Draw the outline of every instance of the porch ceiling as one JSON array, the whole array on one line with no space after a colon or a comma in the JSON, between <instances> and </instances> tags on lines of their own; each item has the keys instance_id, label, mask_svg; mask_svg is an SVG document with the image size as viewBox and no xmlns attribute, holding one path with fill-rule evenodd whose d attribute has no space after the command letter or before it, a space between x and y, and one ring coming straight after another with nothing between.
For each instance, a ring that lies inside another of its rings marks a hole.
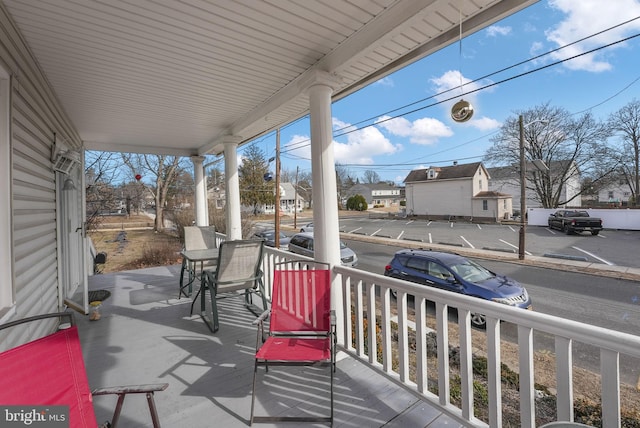
<instances>
[{"instance_id":1,"label":"porch ceiling","mask_svg":"<svg viewBox=\"0 0 640 428\"><path fill-rule=\"evenodd\" d=\"M457 40L461 17L463 36L472 33L531 4L537 0L272 0L266 1L244 0L135 0L92 1L88 0L0 0L11 16L78 133L87 149L186 155L216 153L222 151L221 136L236 135L246 141L305 115L309 102L296 85L315 69L335 75L338 83L333 98L338 99Z\"/></svg>"}]
</instances>

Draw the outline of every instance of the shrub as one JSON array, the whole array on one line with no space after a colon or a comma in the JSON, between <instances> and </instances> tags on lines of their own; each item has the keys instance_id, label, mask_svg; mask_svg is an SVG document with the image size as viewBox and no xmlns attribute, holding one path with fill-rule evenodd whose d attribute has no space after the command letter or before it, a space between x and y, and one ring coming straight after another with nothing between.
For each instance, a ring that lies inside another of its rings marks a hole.
<instances>
[{"instance_id":1,"label":"shrub","mask_svg":"<svg viewBox=\"0 0 640 428\"><path fill-rule=\"evenodd\" d=\"M143 247L142 256L138 261L138 266L160 266L170 264L174 264L176 261L176 254L178 253L180 244L176 241L175 243L163 241L159 241L152 244L148 244Z\"/></svg>"},{"instance_id":2,"label":"shrub","mask_svg":"<svg viewBox=\"0 0 640 428\"><path fill-rule=\"evenodd\" d=\"M358 194L348 198L346 206L347 210L364 211L368 209L368 205L364 196Z\"/></svg>"}]
</instances>

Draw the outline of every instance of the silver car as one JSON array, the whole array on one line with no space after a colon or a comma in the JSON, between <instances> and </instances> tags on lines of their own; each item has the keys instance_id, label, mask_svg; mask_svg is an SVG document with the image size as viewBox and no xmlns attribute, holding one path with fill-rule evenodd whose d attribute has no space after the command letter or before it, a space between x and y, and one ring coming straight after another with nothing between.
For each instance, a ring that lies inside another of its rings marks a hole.
<instances>
[{"instance_id":1,"label":"silver car","mask_svg":"<svg viewBox=\"0 0 640 428\"><path fill-rule=\"evenodd\" d=\"M289 242L289 251L298 254L313 258L314 256L314 238L313 233L307 232L301 232L292 236ZM345 266L354 267L357 265L358 261L355 252L348 247L344 242L340 241L340 252L341 264Z\"/></svg>"},{"instance_id":2,"label":"silver car","mask_svg":"<svg viewBox=\"0 0 640 428\"><path fill-rule=\"evenodd\" d=\"M313 232L314 227L313 226L313 222L311 222L301 227L300 232Z\"/></svg>"}]
</instances>

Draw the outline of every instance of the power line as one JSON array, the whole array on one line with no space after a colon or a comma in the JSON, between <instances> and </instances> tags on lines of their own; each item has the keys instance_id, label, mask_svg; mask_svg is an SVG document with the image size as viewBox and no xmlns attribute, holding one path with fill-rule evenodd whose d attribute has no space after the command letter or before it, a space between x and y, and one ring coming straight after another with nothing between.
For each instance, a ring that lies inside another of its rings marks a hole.
<instances>
[{"instance_id":1,"label":"power line","mask_svg":"<svg viewBox=\"0 0 640 428\"><path fill-rule=\"evenodd\" d=\"M640 36L640 33L600 46L573 56L550 63L539 67L478 88L467 91L461 96L472 94L506 82L534 73L595 52L632 39ZM348 131L333 135L333 137L343 136L381 123L402 117L450 101L459 97L459 94L446 99L432 103L422 107L358 128L353 125L335 130L338 132L343 129L351 129ZM473 83L512 68L537 59L541 57L562 49L558 48L543 54L532 58L475 80L468 83ZM289 145L281 152L289 152L309 145L310 139L305 139ZM390 111L391 112L397 111L407 107L441 95L456 89L458 87L447 90L419 101L407 105L407 106ZM640 16L626 22L594 34L590 38L603 32L640 18ZM476 139L446 150L451 150L478 140ZM563 48L587 39L587 37L562 47ZM358 124L372 120L371 118L355 123Z\"/></svg>"}]
</instances>

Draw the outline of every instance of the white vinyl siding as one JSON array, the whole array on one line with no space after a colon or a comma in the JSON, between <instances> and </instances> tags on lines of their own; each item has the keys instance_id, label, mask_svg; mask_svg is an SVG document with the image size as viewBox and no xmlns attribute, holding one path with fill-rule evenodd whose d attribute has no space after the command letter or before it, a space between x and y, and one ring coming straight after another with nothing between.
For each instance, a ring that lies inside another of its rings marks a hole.
<instances>
[{"instance_id":1,"label":"white vinyl siding","mask_svg":"<svg viewBox=\"0 0 640 428\"><path fill-rule=\"evenodd\" d=\"M15 297L13 277L11 219L11 155L10 132L10 92L11 84L10 75L6 69L0 66L0 320L7 317L11 316L15 307Z\"/></svg>"},{"instance_id":2,"label":"white vinyl siding","mask_svg":"<svg viewBox=\"0 0 640 428\"><path fill-rule=\"evenodd\" d=\"M0 7L0 71L0 98L2 104L0 115L8 118L7 124L0 118L0 230L0 310L6 310L8 304L13 306L6 319L14 319L61 310L58 282L57 200L55 174L52 168L52 152L53 132L74 137L76 149L82 145L43 75L4 9ZM0 334L0 351L25 342L47 330L51 330L55 322L39 323L37 328L17 328Z\"/></svg>"},{"instance_id":3,"label":"white vinyl siding","mask_svg":"<svg viewBox=\"0 0 640 428\"><path fill-rule=\"evenodd\" d=\"M419 215L443 215L470 216L472 212L473 180L471 179L461 180L443 180L442 181L432 180L427 183L422 183L407 185L407 199L411 197L413 206L408 205L408 209L413 209L412 214ZM413 188L409 192L409 186Z\"/></svg>"}]
</instances>

